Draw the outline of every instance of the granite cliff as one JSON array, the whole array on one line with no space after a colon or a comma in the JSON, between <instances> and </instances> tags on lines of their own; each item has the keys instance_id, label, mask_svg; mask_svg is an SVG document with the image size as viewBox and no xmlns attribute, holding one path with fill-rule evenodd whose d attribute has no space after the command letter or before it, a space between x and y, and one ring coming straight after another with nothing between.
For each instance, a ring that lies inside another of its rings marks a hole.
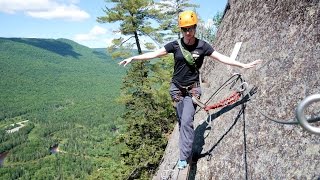
<instances>
[{"instance_id":1,"label":"granite cliff","mask_svg":"<svg viewBox=\"0 0 320 180\"><path fill-rule=\"evenodd\" d=\"M207 59L201 71L203 79L208 82L203 88L202 102L208 100L212 93L235 72L241 73L243 78L249 85L248 89L254 87L259 88L245 104L245 110L243 104L222 109L210 110L212 122L208 122L208 116L202 109L196 114L194 123L196 134L194 149L194 160L187 175L187 179L320 179L320 136L308 132L298 125L279 124L269 120L265 115L280 120L295 120L295 111L297 104L307 96L313 94L320 93L320 0L251 0L243 1L229 0L225 10L222 22L217 33L217 38L213 45L216 50L229 56L237 42L242 42L236 61L247 63L260 58L264 62L255 69L244 70L228 67L220 63ZM175 179L176 171L175 165L178 155L178 129L175 128L168 145L164 158L154 179ZM320 115L320 104L317 103L308 108L308 115ZM216 102L230 94L230 90L224 88L211 102ZM319 122L312 125L319 127Z\"/></svg>"}]
</instances>

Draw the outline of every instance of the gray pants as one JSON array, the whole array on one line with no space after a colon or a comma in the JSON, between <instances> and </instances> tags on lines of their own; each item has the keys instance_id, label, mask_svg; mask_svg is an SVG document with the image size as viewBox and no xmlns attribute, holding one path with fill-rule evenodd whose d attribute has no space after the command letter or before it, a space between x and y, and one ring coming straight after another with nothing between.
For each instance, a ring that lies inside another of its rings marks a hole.
<instances>
[{"instance_id":1,"label":"gray pants","mask_svg":"<svg viewBox=\"0 0 320 180\"><path fill-rule=\"evenodd\" d=\"M179 134L180 132L179 140L180 156L180 160L186 160L191 157L192 151L192 147L194 139L194 130L193 123L196 106L193 102L191 98L191 94L193 96L200 97L201 93L201 89L200 87L196 87L184 92L178 88L176 86L174 83L171 83L170 92L170 94L174 102L175 109L179 124Z\"/></svg>"}]
</instances>

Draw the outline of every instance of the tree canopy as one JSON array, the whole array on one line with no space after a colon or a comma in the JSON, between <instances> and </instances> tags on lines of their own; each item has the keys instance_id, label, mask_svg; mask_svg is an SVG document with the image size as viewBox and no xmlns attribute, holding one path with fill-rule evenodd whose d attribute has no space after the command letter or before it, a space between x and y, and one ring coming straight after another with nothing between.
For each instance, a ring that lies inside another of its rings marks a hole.
<instances>
[{"instance_id":1,"label":"tree canopy","mask_svg":"<svg viewBox=\"0 0 320 180\"><path fill-rule=\"evenodd\" d=\"M97 18L97 21L101 23L107 23L120 22L120 26L119 31L122 35L129 35L129 38L135 38L135 43L139 54L142 54L139 38L141 36L147 36L151 38L159 40L159 38L155 32L158 30L154 27L152 23L154 21L160 21L161 17L160 10L153 8L155 3L151 0L109 0L105 2L113 3L115 5L111 8L106 6L104 10L105 15ZM120 45L127 41L129 39L123 39L120 43Z\"/></svg>"}]
</instances>

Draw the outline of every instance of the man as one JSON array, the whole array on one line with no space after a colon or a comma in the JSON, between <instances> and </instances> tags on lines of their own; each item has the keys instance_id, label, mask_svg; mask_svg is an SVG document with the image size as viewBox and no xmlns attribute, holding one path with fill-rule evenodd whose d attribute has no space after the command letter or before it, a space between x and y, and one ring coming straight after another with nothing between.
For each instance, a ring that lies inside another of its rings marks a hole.
<instances>
[{"instance_id":1,"label":"man","mask_svg":"<svg viewBox=\"0 0 320 180\"><path fill-rule=\"evenodd\" d=\"M245 68L251 68L261 63L261 60L257 60L247 64L235 61L224 55L219 53L213 49L213 47L206 42L195 37L198 20L196 13L192 11L185 11L179 14L178 24L181 29L183 36L181 39L170 42L163 47L155 51L131 57L119 62L119 65L123 65L125 66L133 61L142 60L147 60L163 56L169 53L174 53L174 70L170 90L170 94L175 105L177 117L179 122L179 127L180 137L179 141L180 157L178 163L178 168L183 169L187 166L187 162L191 155L192 151L192 146L194 138L194 133L193 122L196 106L192 100L192 96L199 98L201 94L201 90L199 80L199 70L203 63L204 57L207 56L214 60L216 60L229 65Z\"/></svg>"}]
</instances>

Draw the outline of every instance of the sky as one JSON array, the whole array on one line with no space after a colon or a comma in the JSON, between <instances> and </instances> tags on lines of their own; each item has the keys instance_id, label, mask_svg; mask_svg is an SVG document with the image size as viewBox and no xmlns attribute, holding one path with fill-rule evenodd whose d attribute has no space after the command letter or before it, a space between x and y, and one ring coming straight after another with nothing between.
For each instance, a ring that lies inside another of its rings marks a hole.
<instances>
[{"instance_id":1,"label":"sky","mask_svg":"<svg viewBox=\"0 0 320 180\"><path fill-rule=\"evenodd\" d=\"M63 38L70 39L78 43L91 48L103 48L108 46L114 37L120 37L120 34L114 32L119 28L118 23L99 23L96 21L97 17L104 16L103 8L106 6L110 7L113 5L103 0L0 0L0 37L38 38L54 39ZM189 3L198 4L200 7L196 9L200 17L206 22L214 16L218 12L223 12L227 2L227 0L190 0Z\"/></svg>"}]
</instances>

